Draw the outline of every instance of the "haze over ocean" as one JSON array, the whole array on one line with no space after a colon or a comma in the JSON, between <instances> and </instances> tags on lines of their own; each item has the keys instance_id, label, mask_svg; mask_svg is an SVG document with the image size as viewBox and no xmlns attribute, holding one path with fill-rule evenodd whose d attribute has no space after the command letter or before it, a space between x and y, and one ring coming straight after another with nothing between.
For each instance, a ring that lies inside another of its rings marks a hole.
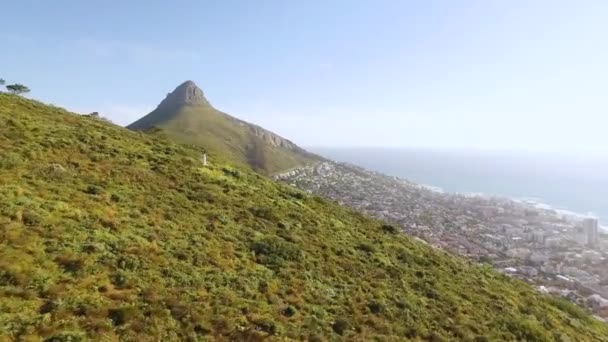
<instances>
[{"instance_id":1,"label":"haze over ocean","mask_svg":"<svg viewBox=\"0 0 608 342\"><path fill-rule=\"evenodd\" d=\"M317 148L309 149L335 161L352 163L374 171L410 180L422 184L436 186L448 192L469 193L479 193L517 198L533 198L554 208L599 216L605 226L608 222L608 153L593 152L577 153L572 152L564 153L551 152L468 150L396 148Z\"/></svg>"}]
</instances>

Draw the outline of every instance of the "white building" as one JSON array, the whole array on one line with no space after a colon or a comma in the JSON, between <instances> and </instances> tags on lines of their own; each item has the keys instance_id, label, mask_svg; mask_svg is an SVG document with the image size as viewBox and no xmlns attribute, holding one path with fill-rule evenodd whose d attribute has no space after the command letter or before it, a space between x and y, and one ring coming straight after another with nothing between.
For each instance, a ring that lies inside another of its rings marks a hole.
<instances>
[{"instance_id":1,"label":"white building","mask_svg":"<svg viewBox=\"0 0 608 342\"><path fill-rule=\"evenodd\" d=\"M599 240L599 228L598 219L596 218L586 218L583 222L583 227L586 237L587 241L587 245L591 246L595 246L598 244Z\"/></svg>"}]
</instances>

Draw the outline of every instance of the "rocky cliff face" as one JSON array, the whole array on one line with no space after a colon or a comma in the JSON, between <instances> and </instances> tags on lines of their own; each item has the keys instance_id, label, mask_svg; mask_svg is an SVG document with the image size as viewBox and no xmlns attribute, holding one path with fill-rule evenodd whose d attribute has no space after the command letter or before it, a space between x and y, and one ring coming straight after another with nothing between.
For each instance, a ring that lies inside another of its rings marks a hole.
<instances>
[{"instance_id":1,"label":"rocky cliff face","mask_svg":"<svg viewBox=\"0 0 608 342\"><path fill-rule=\"evenodd\" d=\"M244 127L254 136L258 138L263 142L271 146L276 147L285 148L290 150L299 151L304 151L304 150L291 141L261 127L241 120L233 117L231 117L237 124Z\"/></svg>"},{"instance_id":2,"label":"rocky cliff face","mask_svg":"<svg viewBox=\"0 0 608 342\"><path fill-rule=\"evenodd\" d=\"M194 82L189 80L183 83L176 88L173 92L169 93L165 99L159 104L158 108L178 108L185 105L194 106L211 106L209 102L205 97L203 92Z\"/></svg>"},{"instance_id":3,"label":"rocky cliff face","mask_svg":"<svg viewBox=\"0 0 608 342\"><path fill-rule=\"evenodd\" d=\"M250 132L255 136L256 136L266 143L272 146L284 148L292 150L302 150L292 142L273 133L258 126L254 125L248 124Z\"/></svg>"}]
</instances>

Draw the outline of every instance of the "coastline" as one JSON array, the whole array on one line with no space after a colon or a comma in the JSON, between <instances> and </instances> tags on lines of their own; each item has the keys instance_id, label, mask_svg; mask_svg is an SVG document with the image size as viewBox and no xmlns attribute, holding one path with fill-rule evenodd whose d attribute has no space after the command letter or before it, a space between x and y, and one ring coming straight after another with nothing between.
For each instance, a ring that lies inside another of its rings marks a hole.
<instances>
[{"instance_id":1,"label":"coastline","mask_svg":"<svg viewBox=\"0 0 608 342\"><path fill-rule=\"evenodd\" d=\"M544 201L543 199L534 197L513 197L475 192L453 192L447 191L441 187L427 184L417 184L422 188L435 192L445 194L453 194L468 197L495 198L499 198L533 206L534 208L553 211L560 216L575 221L579 221L585 218L597 218L599 221L599 229L604 233L608 233L608 225L598 216L591 212L586 214L565 208L556 207ZM397 178L401 179L403 178L399 177Z\"/></svg>"},{"instance_id":2,"label":"coastline","mask_svg":"<svg viewBox=\"0 0 608 342\"><path fill-rule=\"evenodd\" d=\"M590 159L573 169L571 160L566 156L549 159L552 168L542 167L538 169L538 162L543 156L528 153L520 154L501 151L491 152L444 150L365 148L310 148L316 152L340 163L356 165L371 171L405 180L432 191L440 193L508 199L521 203L525 202L540 209L554 210L559 215L577 220L587 217L594 217L599 219L602 232L608 232L608 203L598 190L608 185L608 179L604 168L595 164L598 161ZM593 183L584 178L589 175L580 172L593 170ZM566 190L556 192L556 186Z\"/></svg>"}]
</instances>

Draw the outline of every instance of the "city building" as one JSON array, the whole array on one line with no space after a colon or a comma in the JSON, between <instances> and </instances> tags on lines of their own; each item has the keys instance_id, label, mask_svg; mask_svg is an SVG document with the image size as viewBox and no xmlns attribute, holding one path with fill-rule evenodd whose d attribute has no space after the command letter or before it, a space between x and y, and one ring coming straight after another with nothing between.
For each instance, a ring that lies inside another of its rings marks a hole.
<instances>
[{"instance_id":1,"label":"city building","mask_svg":"<svg viewBox=\"0 0 608 342\"><path fill-rule=\"evenodd\" d=\"M574 238L576 242L577 243L584 246L589 244L588 243L588 237L587 232L584 225L580 225L575 228L575 231Z\"/></svg>"},{"instance_id":2,"label":"city building","mask_svg":"<svg viewBox=\"0 0 608 342\"><path fill-rule=\"evenodd\" d=\"M598 228L599 230L598 219L596 218L586 218L583 222L583 226L586 237L587 243L587 245L592 246L597 246L597 245L599 241L599 235Z\"/></svg>"}]
</instances>

